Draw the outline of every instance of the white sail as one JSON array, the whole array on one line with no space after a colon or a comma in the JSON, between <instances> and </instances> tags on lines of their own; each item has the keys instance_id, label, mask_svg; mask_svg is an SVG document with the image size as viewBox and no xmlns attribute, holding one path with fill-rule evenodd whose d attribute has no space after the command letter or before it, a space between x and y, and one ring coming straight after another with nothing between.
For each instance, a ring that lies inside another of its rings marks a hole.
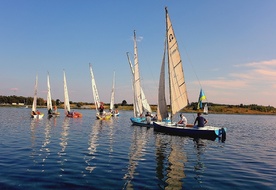
<instances>
[{"instance_id":1,"label":"white sail","mask_svg":"<svg viewBox=\"0 0 276 190\"><path fill-rule=\"evenodd\" d=\"M91 63L90 65L89 63L90 70L91 80L92 90L95 106L97 111L100 106L100 99L99 97L97 88L93 72L92 67Z\"/></svg>"},{"instance_id":2,"label":"white sail","mask_svg":"<svg viewBox=\"0 0 276 190\"><path fill-rule=\"evenodd\" d=\"M64 109L66 116L69 111L70 113L70 107L69 98L67 86L65 71L63 71L64 75Z\"/></svg>"},{"instance_id":3,"label":"white sail","mask_svg":"<svg viewBox=\"0 0 276 190\"><path fill-rule=\"evenodd\" d=\"M138 52L136 38L136 34L134 30L134 88L135 100L137 103L137 111L136 116L137 116L143 113L142 106L141 88L140 79L139 69Z\"/></svg>"},{"instance_id":4,"label":"white sail","mask_svg":"<svg viewBox=\"0 0 276 190\"><path fill-rule=\"evenodd\" d=\"M114 71L113 80L112 88L111 95L110 106L110 110L113 111L114 107L114 100L115 96L114 98L115 94L115 73Z\"/></svg>"},{"instance_id":5,"label":"white sail","mask_svg":"<svg viewBox=\"0 0 276 190\"><path fill-rule=\"evenodd\" d=\"M37 102L37 89L38 81L38 77L36 74L36 77L34 89L34 95L32 107L32 111L36 112Z\"/></svg>"},{"instance_id":6,"label":"white sail","mask_svg":"<svg viewBox=\"0 0 276 190\"><path fill-rule=\"evenodd\" d=\"M169 16L168 12L166 7L166 31L168 58L169 80L170 85L169 86L171 110L172 114L173 115L188 105L188 97L187 93L186 86L183 69L182 65L182 61L180 55L176 38Z\"/></svg>"},{"instance_id":7,"label":"white sail","mask_svg":"<svg viewBox=\"0 0 276 190\"><path fill-rule=\"evenodd\" d=\"M49 72L47 75L47 85L48 89L47 96L47 110L51 109L52 111L52 101L51 94L50 83Z\"/></svg>"},{"instance_id":8,"label":"white sail","mask_svg":"<svg viewBox=\"0 0 276 190\"><path fill-rule=\"evenodd\" d=\"M171 110L172 116L188 105L188 99L185 80L183 71L182 62L179 51L177 42L170 19L168 14L167 7L166 10L166 37L165 48L162 63L160 75L158 94L158 120L166 119L163 117L167 117L167 112L165 96L165 73L164 75L165 56L167 56L168 67L169 83L169 90Z\"/></svg>"},{"instance_id":9,"label":"white sail","mask_svg":"<svg viewBox=\"0 0 276 190\"><path fill-rule=\"evenodd\" d=\"M141 86L139 70L138 53L138 51L136 39L136 34L134 30L134 69L128 55L128 53L127 52L127 56L131 71L133 75L133 81L134 99L134 116L141 116L139 115L146 111L151 112L152 112L151 108L148 102Z\"/></svg>"},{"instance_id":10,"label":"white sail","mask_svg":"<svg viewBox=\"0 0 276 190\"><path fill-rule=\"evenodd\" d=\"M161 121L167 117L168 115L167 105L165 95L165 66L166 48L166 41L165 43L164 54L163 56L161 68L159 81L158 96L158 102L157 113L158 121Z\"/></svg>"},{"instance_id":11,"label":"white sail","mask_svg":"<svg viewBox=\"0 0 276 190\"><path fill-rule=\"evenodd\" d=\"M208 114L208 107L207 102L204 107L203 113L206 114Z\"/></svg>"}]
</instances>

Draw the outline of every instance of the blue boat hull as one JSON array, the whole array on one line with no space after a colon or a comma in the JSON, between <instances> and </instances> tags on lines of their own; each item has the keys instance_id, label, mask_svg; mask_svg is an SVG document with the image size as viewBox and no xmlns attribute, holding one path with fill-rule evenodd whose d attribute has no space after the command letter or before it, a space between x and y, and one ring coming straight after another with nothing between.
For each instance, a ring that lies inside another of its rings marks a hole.
<instances>
[{"instance_id":1,"label":"blue boat hull","mask_svg":"<svg viewBox=\"0 0 276 190\"><path fill-rule=\"evenodd\" d=\"M139 126L152 127L153 127L153 123L152 121L149 123L148 124L145 117L133 117L131 118L130 119L133 125Z\"/></svg>"}]
</instances>

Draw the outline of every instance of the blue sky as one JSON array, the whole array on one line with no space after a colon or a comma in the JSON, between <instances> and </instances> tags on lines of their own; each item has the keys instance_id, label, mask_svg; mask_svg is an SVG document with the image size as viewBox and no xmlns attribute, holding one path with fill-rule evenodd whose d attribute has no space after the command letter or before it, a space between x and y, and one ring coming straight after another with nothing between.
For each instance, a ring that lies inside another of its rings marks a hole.
<instances>
[{"instance_id":1,"label":"blue sky","mask_svg":"<svg viewBox=\"0 0 276 190\"><path fill-rule=\"evenodd\" d=\"M110 0L46 0L0 0L0 62L1 66L0 85L0 95L12 95L33 96L35 77L38 73L38 96L46 99L46 76L49 71L53 98L63 100L63 70L65 68L70 99L71 101L93 102L89 69L89 63L92 63L100 98L103 102L110 102L113 72L116 71L116 80L115 103L121 103L124 99L129 103L133 103L131 74L126 55L128 51L133 58L133 30L135 30L138 38L138 52L140 67L141 82L147 98L151 104L157 104L157 91L165 31L165 14L164 7L167 6L179 45L183 62L190 102L197 101L201 83L209 102L231 104L248 104L271 105L276 107L276 15L276 0L233 0L229 1L211 0L206 1L200 0Z\"/></svg>"}]
</instances>

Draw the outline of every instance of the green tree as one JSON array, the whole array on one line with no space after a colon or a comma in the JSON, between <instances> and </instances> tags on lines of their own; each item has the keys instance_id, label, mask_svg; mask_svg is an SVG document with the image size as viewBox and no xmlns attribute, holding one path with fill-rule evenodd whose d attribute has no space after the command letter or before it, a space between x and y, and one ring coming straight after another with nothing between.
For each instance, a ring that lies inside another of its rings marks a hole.
<instances>
[{"instance_id":1,"label":"green tree","mask_svg":"<svg viewBox=\"0 0 276 190\"><path fill-rule=\"evenodd\" d=\"M121 106L126 106L127 105L127 101L125 100L123 100Z\"/></svg>"}]
</instances>

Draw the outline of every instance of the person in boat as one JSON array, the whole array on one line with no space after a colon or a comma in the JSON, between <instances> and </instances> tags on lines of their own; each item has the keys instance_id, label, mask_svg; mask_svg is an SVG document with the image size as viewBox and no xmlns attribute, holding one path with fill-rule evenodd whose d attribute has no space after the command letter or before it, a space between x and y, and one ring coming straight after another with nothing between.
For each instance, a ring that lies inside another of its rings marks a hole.
<instances>
[{"instance_id":1,"label":"person in boat","mask_svg":"<svg viewBox=\"0 0 276 190\"><path fill-rule=\"evenodd\" d=\"M52 114L53 113L51 107L48 111L48 114Z\"/></svg>"},{"instance_id":2,"label":"person in boat","mask_svg":"<svg viewBox=\"0 0 276 190\"><path fill-rule=\"evenodd\" d=\"M36 114L39 115L40 115L40 113L37 109Z\"/></svg>"},{"instance_id":3,"label":"person in boat","mask_svg":"<svg viewBox=\"0 0 276 190\"><path fill-rule=\"evenodd\" d=\"M183 116L185 115L181 113L180 115L180 119L178 123L179 124L180 124L184 126L188 125L187 124L187 120L185 116Z\"/></svg>"},{"instance_id":4,"label":"person in boat","mask_svg":"<svg viewBox=\"0 0 276 190\"><path fill-rule=\"evenodd\" d=\"M196 118L194 123L195 127L204 127L204 125L209 121L200 115L202 114L200 113L201 112L197 113L197 118ZM197 126L196 124L197 122Z\"/></svg>"},{"instance_id":5,"label":"person in boat","mask_svg":"<svg viewBox=\"0 0 276 190\"><path fill-rule=\"evenodd\" d=\"M152 116L148 111L145 115L147 124L150 124Z\"/></svg>"},{"instance_id":6,"label":"person in boat","mask_svg":"<svg viewBox=\"0 0 276 190\"><path fill-rule=\"evenodd\" d=\"M68 110L67 115L67 116L71 117L72 116L73 118L74 114L74 110L73 112L69 112Z\"/></svg>"},{"instance_id":7,"label":"person in boat","mask_svg":"<svg viewBox=\"0 0 276 190\"><path fill-rule=\"evenodd\" d=\"M54 113L57 113L57 106L55 104L54 109Z\"/></svg>"},{"instance_id":8,"label":"person in boat","mask_svg":"<svg viewBox=\"0 0 276 190\"><path fill-rule=\"evenodd\" d=\"M34 111L32 111L32 115L36 115L38 114Z\"/></svg>"},{"instance_id":9,"label":"person in boat","mask_svg":"<svg viewBox=\"0 0 276 190\"><path fill-rule=\"evenodd\" d=\"M156 113L152 118L152 121L157 121L157 117L158 118Z\"/></svg>"},{"instance_id":10,"label":"person in boat","mask_svg":"<svg viewBox=\"0 0 276 190\"><path fill-rule=\"evenodd\" d=\"M104 107L102 103L99 108L100 115L103 115Z\"/></svg>"}]
</instances>

